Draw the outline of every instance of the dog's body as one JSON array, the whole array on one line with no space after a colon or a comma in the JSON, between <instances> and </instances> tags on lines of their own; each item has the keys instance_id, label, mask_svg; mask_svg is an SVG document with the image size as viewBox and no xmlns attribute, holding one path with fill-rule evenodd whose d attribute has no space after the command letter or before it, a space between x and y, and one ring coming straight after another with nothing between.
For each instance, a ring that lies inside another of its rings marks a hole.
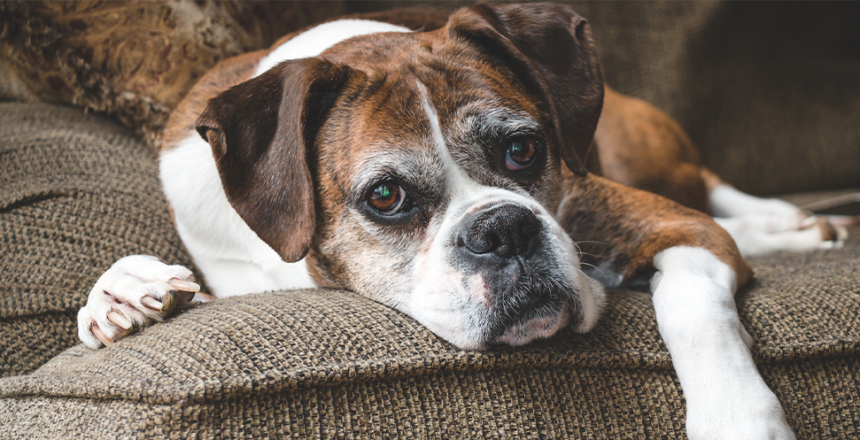
<instances>
[{"instance_id":1,"label":"dog's body","mask_svg":"<svg viewBox=\"0 0 860 440\"><path fill-rule=\"evenodd\" d=\"M482 349L497 344L521 345L570 325L583 333L595 326L604 298L602 285L650 284L660 328L687 397L689 435L693 438L793 438L778 401L758 374L747 347L752 343L737 317L732 294L752 276L732 236L745 254L760 253L775 249L809 249L834 245L834 229L825 223L809 224L798 209L784 202L757 199L738 192L701 166L696 149L674 121L649 105L604 88L587 24L571 10L555 5L478 6L447 15L398 13L330 22L285 37L269 49L226 60L204 76L170 117L160 161L161 178L180 234L213 296L220 297L296 287L345 287L408 314L450 342L464 349ZM79 318L80 339L95 349L169 314L179 291L197 291L187 268L165 265L148 256L124 257L99 280ZM705 211L733 218L713 222ZM591 265L586 277L579 264Z\"/></svg>"}]
</instances>

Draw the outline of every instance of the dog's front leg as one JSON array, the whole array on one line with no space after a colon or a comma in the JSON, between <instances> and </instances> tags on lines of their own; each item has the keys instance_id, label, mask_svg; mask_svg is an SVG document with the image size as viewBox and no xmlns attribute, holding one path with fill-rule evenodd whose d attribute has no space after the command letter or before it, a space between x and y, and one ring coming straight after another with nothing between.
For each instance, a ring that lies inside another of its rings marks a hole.
<instances>
[{"instance_id":1,"label":"dog's front leg","mask_svg":"<svg viewBox=\"0 0 860 440\"><path fill-rule=\"evenodd\" d=\"M167 317L179 306L187 304L201 287L195 283L192 272L183 266L163 264L156 257L141 255L134 255L120 259L100 277L89 294L87 304L78 312L78 336L88 346L95 349L103 345L108 345L130 334L138 328L160 321Z\"/></svg>"},{"instance_id":2,"label":"dog's front leg","mask_svg":"<svg viewBox=\"0 0 860 440\"><path fill-rule=\"evenodd\" d=\"M748 347L753 342L740 321L734 301L736 278L734 271L707 249L676 245L657 254L653 263L657 270L652 280L653 302L660 332L672 356L674 367L683 388L687 407L687 430L690 439L794 439L778 400L759 375Z\"/></svg>"},{"instance_id":3,"label":"dog's front leg","mask_svg":"<svg viewBox=\"0 0 860 440\"><path fill-rule=\"evenodd\" d=\"M748 347L753 341L743 327L738 316L734 300L735 290L750 278L751 270L739 253L731 237L706 215L683 207L659 196L620 185L595 176L567 178L568 190L559 209L559 221L583 250L583 261L594 263L596 277L620 284L630 284L649 277L659 329L670 353L687 402L687 429L690 439L790 439L794 437L778 400L759 374Z\"/></svg>"}]
</instances>

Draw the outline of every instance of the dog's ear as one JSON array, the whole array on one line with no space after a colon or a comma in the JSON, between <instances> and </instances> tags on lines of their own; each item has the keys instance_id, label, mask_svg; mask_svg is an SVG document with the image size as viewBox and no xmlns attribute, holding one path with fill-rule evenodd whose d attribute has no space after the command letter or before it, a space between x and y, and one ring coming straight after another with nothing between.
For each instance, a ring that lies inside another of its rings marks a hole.
<instances>
[{"instance_id":1,"label":"dog's ear","mask_svg":"<svg viewBox=\"0 0 860 440\"><path fill-rule=\"evenodd\" d=\"M304 257L311 246L316 227L315 203L312 152L318 131L341 88L352 74L351 68L316 59L301 59L283 63L263 74L233 87L211 100L197 121L196 130L211 146L225 193L232 206L257 235L274 249L285 261L294 262Z\"/></svg>"},{"instance_id":2,"label":"dog's ear","mask_svg":"<svg viewBox=\"0 0 860 440\"><path fill-rule=\"evenodd\" d=\"M585 164L603 104L604 87L596 51L587 22L567 6L547 3L512 5L479 4L461 10L451 16L448 26L449 37L464 39L511 70L527 91L538 98L553 119L560 152L567 166L577 175L585 175L587 171Z\"/></svg>"}]
</instances>

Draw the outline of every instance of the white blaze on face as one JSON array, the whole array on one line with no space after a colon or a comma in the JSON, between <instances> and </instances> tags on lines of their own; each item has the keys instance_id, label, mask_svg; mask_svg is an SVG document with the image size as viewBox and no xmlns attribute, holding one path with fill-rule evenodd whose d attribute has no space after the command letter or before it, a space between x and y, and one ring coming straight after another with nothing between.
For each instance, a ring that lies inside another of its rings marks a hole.
<instances>
[{"instance_id":1,"label":"white blaze on face","mask_svg":"<svg viewBox=\"0 0 860 440\"><path fill-rule=\"evenodd\" d=\"M464 281L465 275L449 263L449 255L455 246L456 228L466 214L496 203L515 204L532 210L543 225L542 237L544 248L553 255L559 266L559 272L580 295L581 320L577 326L577 331L589 331L596 323L603 301L602 286L582 274L572 241L550 214L535 200L526 193L520 194L510 190L482 185L471 178L454 160L448 150L436 111L430 100L425 86L417 81L424 111L428 118L435 150L445 169L445 191L449 202L443 214L435 216L428 227L426 242L416 256L413 289L402 310L409 314L442 338L463 349L483 349L489 341L485 340L490 318L499 311L491 309L491 291L481 275L472 275ZM537 318L514 327L499 340L512 345L522 345L534 339L550 336L567 324L570 317L566 311L560 311L558 316Z\"/></svg>"}]
</instances>

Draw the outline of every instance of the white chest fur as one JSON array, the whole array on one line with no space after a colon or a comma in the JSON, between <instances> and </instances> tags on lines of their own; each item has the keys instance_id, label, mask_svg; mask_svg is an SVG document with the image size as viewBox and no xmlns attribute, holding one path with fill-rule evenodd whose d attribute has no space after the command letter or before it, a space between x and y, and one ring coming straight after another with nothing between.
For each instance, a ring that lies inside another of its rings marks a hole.
<instances>
[{"instance_id":1,"label":"white chest fur","mask_svg":"<svg viewBox=\"0 0 860 440\"><path fill-rule=\"evenodd\" d=\"M220 298L270 290L316 287L309 276L305 260L290 264L282 261L275 251L260 239L242 219L229 203L222 187L210 146L194 132L174 148L163 153L160 158L160 176L165 193L173 209L179 234L214 295ZM384 23L364 20L339 20L317 26L279 46L261 61L255 72L255 77L284 61L315 56L337 43L356 36L385 32L409 32L405 28Z\"/></svg>"}]
</instances>

